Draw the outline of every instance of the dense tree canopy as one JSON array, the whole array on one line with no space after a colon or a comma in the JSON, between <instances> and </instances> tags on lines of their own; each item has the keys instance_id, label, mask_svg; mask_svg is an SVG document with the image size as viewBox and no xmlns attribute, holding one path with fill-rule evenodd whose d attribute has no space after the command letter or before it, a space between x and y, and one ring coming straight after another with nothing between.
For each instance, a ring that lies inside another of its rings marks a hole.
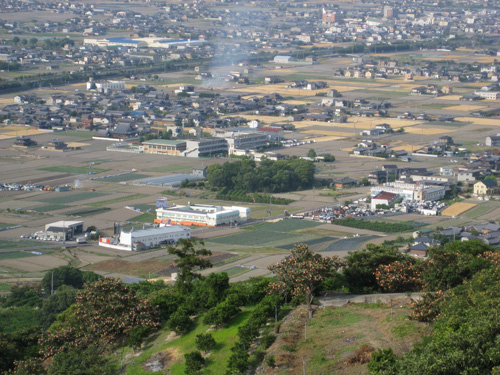
<instances>
[{"instance_id":1,"label":"dense tree canopy","mask_svg":"<svg viewBox=\"0 0 500 375\"><path fill-rule=\"evenodd\" d=\"M372 292L380 289L376 277L376 272L379 267L384 265L388 265L396 261L403 261L408 257L399 252L396 247L389 247L382 245L378 246L369 243L364 250L352 252L345 258L346 264L344 271L345 276L350 288L354 292Z\"/></svg>"},{"instance_id":2,"label":"dense tree canopy","mask_svg":"<svg viewBox=\"0 0 500 375\"><path fill-rule=\"evenodd\" d=\"M126 336L129 330L137 326L157 328L159 319L157 312L148 301L144 301L138 298L133 291L124 285L118 280L107 278L85 286L83 290L78 292L75 304L64 324L56 325L44 338L43 343L45 356L50 357L60 352L66 348L84 348L90 345L107 345L118 342L116 340Z\"/></svg>"},{"instance_id":3,"label":"dense tree canopy","mask_svg":"<svg viewBox=\"0 0 500 375\"><path fill-rule=\"evenodd\" d=\"M291 255L275 265L268 267L276 276L277 282L269 284L270 292L278 294L282 294L290 291L293 296L305 296L306 301L308 308L310 317L312 317L312 308L311 306L315 291L327 277L333 276L335 272L342 266L342 261L337 257L323 257L319 254L315 253L303 244L298 244L291 251Z\"/></svg>"},{"instance_id":4,"label":"dense tree canopy","mask_svg":"<svg viewBox=\"0 0 500 375\"><path fill-rule=\"evenodd\" d=\"M252 160L239 160L231 162L227 162L222 165L216 164L212 164L207 170L207 177L211 186L218 188L226 188L230 190L239 189L249 192L277 192L292 191L311 187L314 181L315 166L312 162L303 159L295 158L294 159L277 161L265 160L258 165Z\"/></svg>"},{"instance_id":5,"label":"dense tree canopy","mask_svg":"<svg viewBox=\"0 0 500 375\"><path fill-rule=\"evenodd\" d=\"M41 285L43 290L46 295L50 295L52 291L56 291L60 286L65 285L70 286L76 289L81 289L85 283L97 281L101 276L91 271L81 271L80 269L66 265L47 271L42 280Z\"/></svg>"}]
</instances>

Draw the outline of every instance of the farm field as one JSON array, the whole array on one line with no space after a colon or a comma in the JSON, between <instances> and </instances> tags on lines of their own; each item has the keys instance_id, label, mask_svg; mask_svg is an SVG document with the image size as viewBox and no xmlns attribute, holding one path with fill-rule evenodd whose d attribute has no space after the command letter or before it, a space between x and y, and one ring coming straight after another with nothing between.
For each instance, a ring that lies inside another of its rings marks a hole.
<instances>
[{"instance_id":1,"label":"farm field","mask_svg":"<svg viewBox=\"0 0 500 375\"><path fill-rule=\"evenodd\" d=\"M457 216L477 206L477 204L471 203L466 203L458 202L460 203L455 203L444 210L442 212L442 216Z\"/></svg>"},{"instance_id":2,"label":"farm field","mask_svg":"<svg viewBox=\"0 0 500 375\"><path fill-rule=\"evenodd\" d=\"M106 171L106 169L93 168L87 167L89 166L84 167L70 166L52 166L50 167L49 167L39 168L44 171L55 172L73 174L90 174L90 172L95 173L101 173Z\"/></svg>"},{"instance_id":3,"label":"farm field","mask_svg":"<svg viewBox=\"0 0 500 375\"><path fill-rule=\"evenodd\" d=\"M63 193L58 193L62 195L56 197L39 199L38 201L41 202L55 204L67 204L87 200L93 198L101 197L109 195L109 193L89 192L80 192L76 193L67 192L67 194Z\"/></svg>"}]
</instances>

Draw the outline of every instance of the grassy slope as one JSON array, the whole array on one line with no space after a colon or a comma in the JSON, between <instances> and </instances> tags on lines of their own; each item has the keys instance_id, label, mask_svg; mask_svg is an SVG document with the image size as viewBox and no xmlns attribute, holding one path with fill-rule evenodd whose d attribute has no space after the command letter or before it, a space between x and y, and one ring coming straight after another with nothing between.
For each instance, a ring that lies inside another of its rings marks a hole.
<instances>
[{"instance_id":1,"label":"grassy slope","mask_svg":"<svg viewBox=\"0 0 500 375\"><path fill-rule=\"evenodd\" d=\"M305 338L305 326L306 308L300 307L293 311L282 325L280 335L269 351L275 356L276 366L273 370L266 366L261 374L272 375L278 374L297 375L302 374L304 362L308 374L368 374L367 363L350 362L358 350L363 347L376 349L392 347L397 354L408 351L427 329L425 325L411 321L407 321L406 317L410 311L404 304L394 302L393 312L391 320L391 310L388 306L380 304L351 304L341 307L319 309L312 320L308 321L307 328L307 338Z\"/></svg>"},{"instance_id":2,"label":"grassy slope","mask_svg":"<svg viewBox=\"0 0 500 375\"><path fill-rule=\"evenodd\" d=\"M153 354L161 352L167 354L170 359L167 368L170 367L170 375L184 375L184 354L188 353L196 349L195 344L196 334L205 333L209 330L209 326L202 323L203 316L196 319L196 326L192 331L185 335L165 343L170 333L167 329L162 330L153 340L145 345L145 350L129 364L126 373L130 375L148 375L155 374L144 370L143 364L149 360ZM207 366L203 374L208 375L223 375L226 370L226 364L228 359L231 354L231 348L237 340L237 328L244 323L249 317L253 308L245 308L242 312L233 319L227 327L217 330L210 331L217 343L217 347L209 356L207 362ZM163 374L162 370L156 374Z\"/></svg>"},{"instance_id":3,"label":"grassy slope","mask_svg":"<svg viewBox=\"0 0 500 375\"><path fill-rule=\"evenodd\" d=\"M343 307L319 309L312 320L307 321L307 339L304 327L306 312L305 306L300 306L283 319L279 336L267 353L274 355L276 362L275 369L264 365L259 373L268 375L281 374L303 374L303 358L306 366L307 374L368 374L367 364L349 361L362 346L375 349L392 347L398 355L409 350L428 330L427 325L405 320L410 311L405 301L394 301L392 313L389 306L382 304L350 304ZM196 319L196 327L185 336L173 337L167 329L162 330L146 343L140 353L133 354L128 347L125 351L126 374L133 375L162 374L163 370L154 374L144 369L144 363L153 358L164 358L164 369L168 368L171 375L184 374L184 354L195 350L195 339L197 334L209 332L213 335L218 345L208 358L208 364L202 374L207 375L221 375L225 373L228 359L231 353L230 349L237 340L237 328L249 318L252 308L247 308L234 319L226 328L209 331L209 326L202 324L202 317Z\"/></svg>"}]
</instances>

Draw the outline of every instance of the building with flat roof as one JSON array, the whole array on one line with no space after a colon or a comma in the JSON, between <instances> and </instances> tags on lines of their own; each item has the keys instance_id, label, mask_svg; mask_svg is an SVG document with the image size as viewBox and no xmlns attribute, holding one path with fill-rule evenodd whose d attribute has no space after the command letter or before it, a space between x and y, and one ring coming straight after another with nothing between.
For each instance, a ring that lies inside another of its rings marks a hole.
<instances>
[{"instance_id":1,"label":"building with flat roof","mask_svg":"<svg viewBox=\"0 0 500 375\"><path fill-rule=\"evenodd\" d=\"M245 207L231 206L199 205L189 205L185 206L175 206L167 208L157 208L157 217L154 223L165 223L187 225L192 225L214 227L221 225L234 224L248 221L250 217L250 208Z\"/></svg>"},{"instance_id":2,"label":"building with flat roof","mask_svg":"<svg viewBox=\"0 0 500 375\"><path fill-rule=\"evenodd\" d=\"M180 238L188 239L191 235L191 229L188 227L177 225L167 225L148 229L136 230L132 229L129 233L122 230L118 236L112 237L103 237L99 239L99 246L112 248L120 250L133 251L137 251L144 250L156 247L160 245L176 243Z\"/></svg>"},{"instance_id":3,"label":"building with flat roof","mask_svg":"<svg viewBox=\"0 0 500 375\"><path fill-rule=\"evenodd\" d=\"M200 157L218 155L222 154L226 154L228 150L228 144L226 140L222 138L201 138L203 139L191 140L186 141L187 146L185 151L184 156L191 157Z\"/></svg>"},{"instance_id":4,"label":"building with flat roof","mask_svg":"<svg viewBox=\"0 0 500 375\"><path fill-rule=\"evenodd\" d=\"M175 48L181 46L192 46L204 44L205 40L195 39L174 39L153 37L137 38L115 37L110 38L97 39L89 38L84 38L84 45L93 45L101 47L116 46L139 48Z\"/></svg>"},{"instance_id":5,"label":"building with flat roof","mask_svg":"<svg viewBox=\"0 0 500 375\"><path fill-rule=\"evenodd\" d=\"M172 140L155 139L155 140L146 141L142 143L143 149L143 153L152 154L161 154L175 156L181 156L186 150L186 141Z\"/></svg>"},{"instance_id":6,"label":"building with flat roof","mask_svg":"<svg viewBox=\"0 0 500 375\"><path fill-rule=\"evenodd\" d=\"M48 237L52 237L57 239L66 240L72 240L75 236L83 234L83 229L84 221L59 221L57 222L51 223L45 225L45 235Z\"/></svg>"},{"instance_id":7,"label":"building with flat roof","mask_svg":"<svg viewBox=\"0 0 500 375\"><path fill-rule=\"evenodd\" d=\"M268 138L266 134L262 133L236 134L237 133L225 139L229 146L229 154L233 154L235 150L248 150L252 149L256 150L267 145Z\"/></svg>"},{"instance_id":8,"label":"building with flat roof","mask_svg":"<svg viewBox=\"0 0 500 375\"><path fill-rule=\"evenodd\" d=\"M399 195L401 197L405 200L426 201L433 201L443 199L447 189L443 186L437 186L418 183L409 183L398 181L395 182L386 183L381 186L376 186L371 188L371 198L375 197L382 191Z\"/></svg>"}]
</instances>

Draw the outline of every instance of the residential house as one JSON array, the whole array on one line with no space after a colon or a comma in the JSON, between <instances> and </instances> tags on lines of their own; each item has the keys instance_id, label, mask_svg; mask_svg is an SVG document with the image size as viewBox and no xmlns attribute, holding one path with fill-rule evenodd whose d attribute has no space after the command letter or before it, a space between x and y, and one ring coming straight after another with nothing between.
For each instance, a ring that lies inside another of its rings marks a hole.
<instances>
[{"instance_id":1,"label":"residential house","mask_svg":"<svg viewBox=\"0 0 500 375\"><path fill-rule=\"evenodd\" d=\"M492 195L496 193L498 189L498 185L496 180L486 179L484 179L484 180L476 182L473 187L473 191L475 195L480 196Z\"/></svg>"}]
</instances>

